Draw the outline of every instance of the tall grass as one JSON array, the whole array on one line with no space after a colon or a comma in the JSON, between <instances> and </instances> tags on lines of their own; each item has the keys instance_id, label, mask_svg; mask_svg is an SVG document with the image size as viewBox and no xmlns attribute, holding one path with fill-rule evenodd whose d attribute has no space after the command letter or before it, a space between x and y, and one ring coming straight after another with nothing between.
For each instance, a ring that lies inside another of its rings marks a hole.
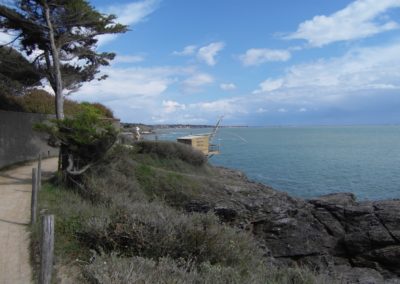
<instances>
[{"instance_id":1,"label":"tall grass","mask_svg":"<svg viewBox=\"0 0 400 284\"><path fill-rule=\"evenodd\" d=\"M160 168L144 163L147 159L142 155L150 155L153 162L159 159L164 166L176 159L174 152L189 167L203 168L205 164L201 162L197 152L188 154L188 149L176 145L162 144L168 153L162 152L159 147L144 141L132 149L117 148L83 177L83 186L67 189L46 185L39 196L41 210L46 210L56 215L56 252L59 262L66 264L77 264L78 258L84 281L91 283L316 283L317 279L310 271L299 269L279 269L270 263L263 248L250 233L222 223L212 212L204 213L190 213L180 210L178 206L172 208L165 198L178 198L179 193L187 198L196 194L204 187L198 179L190 179L191 175L164 168ZM163 191L174 191L174 194L163 195ZM37 243L37 237L34 237L34 248ZM159 176L163 182L156 181Z\"/></svg>"}]
</instances>

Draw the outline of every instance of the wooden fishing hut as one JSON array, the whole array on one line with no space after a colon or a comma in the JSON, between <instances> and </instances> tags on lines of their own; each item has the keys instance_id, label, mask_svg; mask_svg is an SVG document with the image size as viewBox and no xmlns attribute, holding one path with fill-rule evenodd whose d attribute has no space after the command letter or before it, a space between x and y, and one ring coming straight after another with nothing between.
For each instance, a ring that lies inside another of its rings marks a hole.
<instances>
[{"instance_id":1,"label":"wooden fishing hut","mask_svg":"<svg viewBox=\"0 0 400 284\"><path fill-rule=\"evenodd\" d=\"M219 149L219 145L213 144L212 145L212 141L217 132L218 128L223 117L221 116L211 133L191 135L180 137L177 140L177 142L189 145L195 149L200 151L204 154L209 158L213 157L212 156L220 153Z\"/></svg>"},{"instance_id":2,"label":"wooden fishing hut","mask_svg":"<svg viewBox=\"0 0 400 284\"><path fill-rule=\"evenodd\" d=\"M198 135L192 135L180 137L177 140L177 142L192 146L195 149L200 151L206 155L207 156L211 156L217 154L219 154L219 147L216 145L210 143L210 134L200 134Z\"/></svg>"}]
</instances>

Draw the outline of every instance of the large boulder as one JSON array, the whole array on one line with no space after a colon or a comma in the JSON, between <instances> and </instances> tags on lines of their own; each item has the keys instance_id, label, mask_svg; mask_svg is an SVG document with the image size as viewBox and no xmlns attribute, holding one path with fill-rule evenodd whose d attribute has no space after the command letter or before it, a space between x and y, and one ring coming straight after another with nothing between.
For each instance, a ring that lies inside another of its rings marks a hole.
<instances>
[{"instance_id":1,"label":"large boulder","mask_svg":"<svg viewBox=\"0 0 400 284\"><path fill-rule=\"evenodd\" d=\"M243 174L229 169L219 168L219 174L227 181L224 185L213 188L215 195L211 196L206 194L186 205L186 210L203 212L213 210L223 221L242 228L252 232L276 263L283 265L305 264L320 273L338 279L344 283L400 283L400 200L357 202L355 196L349 193L332 194L309 200L292 197L262 184L249 181Z\"/></svg>"}]
</instances>

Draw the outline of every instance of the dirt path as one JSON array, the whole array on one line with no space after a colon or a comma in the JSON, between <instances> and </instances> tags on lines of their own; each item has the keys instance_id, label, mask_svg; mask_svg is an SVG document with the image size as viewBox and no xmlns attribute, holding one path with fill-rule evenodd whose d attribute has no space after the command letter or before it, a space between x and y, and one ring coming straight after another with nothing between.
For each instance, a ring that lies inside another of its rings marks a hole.
<instances>
[{"instance_id":1,"label":"dirt path","mask_svg":"<svg viewBox=\"0 0 400 284\"><path fill-rule=\"evenodd\" d=\"M38 163L31 163L12 169L4 171L0 171L0 284L20 284L31 283L32 271L31 272L29 249L29 235L27 226L30 220L31 185L32 167L36 167ZM41 161L43 174L45 176L56 170L57 166L57 157Z\"/></svg>"}]
</instances>

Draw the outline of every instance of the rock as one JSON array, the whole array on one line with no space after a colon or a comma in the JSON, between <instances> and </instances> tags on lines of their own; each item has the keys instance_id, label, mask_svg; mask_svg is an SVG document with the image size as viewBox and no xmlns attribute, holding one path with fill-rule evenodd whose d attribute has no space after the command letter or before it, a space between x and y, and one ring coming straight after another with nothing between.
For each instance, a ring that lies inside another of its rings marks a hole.
<instances>
[{"instance_id":1,"label":"rock","mask_svg":"<svg viewBox=\"0 0 400 284\"><path fill-rule=\"evenodd\" d=\"M237 211L231 208L220 206L222 207L215 207L214 210L215 214L223 221L225 222L229 222L235 219L238 214Z\"/></svg>"},{"instance_id":2,"label":"rock","mask_svg":"<svg viewBox=\"0 0 400 284\"><path fill-rule=\"evenodd\" d=\"M346 283L395 283L400 280L400 200L368 202L357 202L355 196L350 193L343 193L331 194L308 200L291 197L285 193L277 191L267 186L249 181L245 176L239 172L223 168L218 168L219 173L227 181L223 187L214 189L218 198L205 195L201 199L186 205L186 210L191 211L205 212L211 210L224 222L250 230L259 241L261 246L267 247L277 263L284 265L303 264L322 274L330 275Z\"/></svg>"},{"instance_id":3,"label":"rock","mask_svg":"<svg viewBox=\"0 0 400 284\"><path fill-rule=\"evenodd\" d=\"M333 272L334 278L340 281L340 283L349 283L372 284L382 284L386 282L380 273L373 269L367 268L352 268L348 266L341 266L343 265L335 267Z\"/></svg>"},{"instance_id":4,"label":"rock","mask_svg":"<svg viewBox=\"0 0 400 284\"><path fill-rule=\"evenodd\" d=\"M326 204L330 204L334 206L348 206L355 205L356 203L356 199L354 194L350 193L334 193L332 194L328 194L315 199L313 199L309 202L314 202L316 203L321 202Z\"/></svg>"},{"instance_id":5,"label":"rock","mask_svg":"<svg viewBox=\"0 0 400 284\"><path fill-rule=\"evenodd\" d=\"M201 201L195 200L193 200L185 204L185 210L189 212L193 212L206 213L211 210L212 207L213 206L208 203Z\"/></svg>"}]
</instances>

